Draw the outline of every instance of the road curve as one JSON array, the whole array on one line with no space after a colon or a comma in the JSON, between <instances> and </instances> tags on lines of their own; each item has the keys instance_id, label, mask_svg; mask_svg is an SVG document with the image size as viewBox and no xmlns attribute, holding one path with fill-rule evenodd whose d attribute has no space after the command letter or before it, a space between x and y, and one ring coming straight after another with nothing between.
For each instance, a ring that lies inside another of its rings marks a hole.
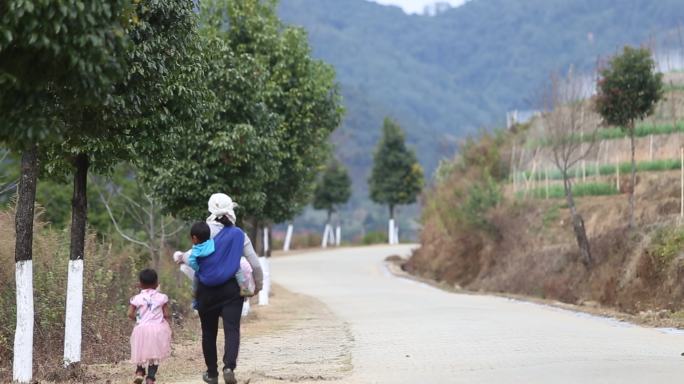
<instances>
[{"instance_id":1,"label":"road curve","mask_svg":"<svg viewBox=\"0 0 684 384\"><path fill-rule=\"evenodd\" d=\"M339 317L350 324L354 339L352 354L353 371L349 381L360 383L595 383L669 383L684 380L684 333L640 327L611 320L534 304L487 296L453 294L411 281L391 276L382 263L386 255L410 253L410 246L352 248L272 258L272 274L274 281L293 291L314 296L326 304Z\"/></svg>"}]
</instances>

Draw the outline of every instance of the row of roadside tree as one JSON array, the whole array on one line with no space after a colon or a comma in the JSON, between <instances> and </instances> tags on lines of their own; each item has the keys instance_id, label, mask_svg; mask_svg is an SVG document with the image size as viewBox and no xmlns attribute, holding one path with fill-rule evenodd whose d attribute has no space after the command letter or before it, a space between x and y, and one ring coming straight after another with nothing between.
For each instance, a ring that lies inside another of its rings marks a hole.
<instances>
[{"instance_id":1,"label":"row of roadside tree","mask_svg":"<svg viewBox=\"0 0 684 384\"><path fill-rule=\"evenodd\" d=\"M64 349L65 365L81 362L81 324L83 296L83 266L87 218L87 188L90 172L106 176L120 162L129 162L169 213L184 219L196 219L204 216L207 195L215 191L226 191L240 203L241 217L253 232L266 225L292 219L311 199L317 172L329 157L328 136L339 125L342 115L341 102L333 68L312 58L305 31L281 23L276 14L276 2L209 0L198 3L184 0L146 1L132 0L31 2L12 0L0 2L0 142L22 156L16 215L16 269L17 321L14 348L14 380L24 383L32 381L33 312L32 245L35 194L39 176L73 181L71 236Z\"/></svg>"}]
</instances>

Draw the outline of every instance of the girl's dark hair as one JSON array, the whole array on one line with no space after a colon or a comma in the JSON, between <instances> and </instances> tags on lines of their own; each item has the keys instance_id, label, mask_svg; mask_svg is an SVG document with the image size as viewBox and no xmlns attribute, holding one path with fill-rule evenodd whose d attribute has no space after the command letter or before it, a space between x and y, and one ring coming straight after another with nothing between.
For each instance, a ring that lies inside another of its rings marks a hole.
<instances>
[{"instance_id":1,"label":"girl's dark hair","mask_svg":"<svg viewBox=\"0 0 684 384\"><path fill-rule=\"evenodd\" d=\"M158 281L158 276L155 270L151 269L143 269L139 274L139 281L141 285L146 286L153 286L157 285Z\"/></svg>"},{"instance_id":2,"label":"girl's dark hair","mask_svg":"<svg viewBox=\"0 0 684 384\"><path fill-rule=\"evenodd\" d=\"M209 227L206 222L197 222L192 225L190 233L191 236L194 236L202 243L210 239L211 232Z\"/></svg>"},{"instance_id":3,"label":"girl's dark hair","mask_svg":"<svg viewBox=\"0 0 684 384\"><path fill-rule=\"evenodd\" d=\"M225 227L229 227L234 225L230 220L228 216L222 216L218 217L214 220L220 223Z\"/></svg>"}]
</instances>

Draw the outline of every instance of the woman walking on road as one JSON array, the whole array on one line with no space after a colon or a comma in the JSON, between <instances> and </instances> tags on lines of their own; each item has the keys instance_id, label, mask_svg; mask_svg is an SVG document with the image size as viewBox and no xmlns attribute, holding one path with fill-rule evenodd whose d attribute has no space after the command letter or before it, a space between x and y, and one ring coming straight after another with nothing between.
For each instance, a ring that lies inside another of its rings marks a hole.
<instances>
[{"instance_id":1,"label":"woman walking on road","mask_svg":"<svg viewBox=\"0 0 684 384\"><path fill-rule=\"evenodd\" d=\"M214 255L201 260L198 273L197 302L202 331L202 348L207 370L203 376L204 383L217 384L219 377L216 345L219 322L219 317L223 318L225 342L223 376L226 384L236 384L235 373L240 341L240 321L244 301L235 275L240 266L240 260L243 255L252 267L257 292L261 290L263 275L258 259L250 240L243 230L235 226L236 218L234 211L236 205L229 196L222 194L214 194L209 199L208 206L211 216L207 219L215 245ZM179 264L187 263L188 253L178 254L173 256Z\"/></svg>"}]
</instances>

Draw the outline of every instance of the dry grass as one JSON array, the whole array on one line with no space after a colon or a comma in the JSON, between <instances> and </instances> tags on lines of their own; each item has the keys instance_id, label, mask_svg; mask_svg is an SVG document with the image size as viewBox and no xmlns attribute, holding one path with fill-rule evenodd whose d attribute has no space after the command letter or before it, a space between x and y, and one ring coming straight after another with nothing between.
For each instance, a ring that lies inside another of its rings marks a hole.
<instances>
[{"instance_id":1,"label":"dry grass","mask_svg":"<svg viewBox=\"0 0 684 384\"><path fill-rule=\"evenodd\" d=\"M84 276L83 349L83 362L90 364L125 360L129 354L129 337L132 326L125 314L129 297L134 295L137 271L140 267L140 255L134 248L122 247L117 248L99 240L93 235L89 235L86 242L86 254ZM87 375L78 370L67 371L62 368L63 339L68 258L68 232L49 228L41 222L39 212L34 235L34 306L35 310L34 353L34 376L39 379L48 379L55 381L80 378L87 381ZM12 210L0 211L0 262L7 267L0 269L0 325L0 382L10 381L15 318L14 251L14 214ZM182 281L171 276L171 264L159 269L165 291L182 290L189 291Z\"/></svg>"},{"instance_id":2,"label":"dry grass","mask_svg":"<svg viewBox=\"0 0 684 384\"><path fill-rule=\"evenodd\" d=\"M684 235L672 229L679 225L679 170L639 174L635 188L637 201L636 208L637 232L627 231L627 195L589 196L578 200L578 211L583 214L595 263L588 269L580 262L568 210L562 201L505 199L480 213L480 219L487 223L487 230L467 225L457 219L465 201L463 190L483 176L472 165L445 179L428 193L423 219L422 246L404 266L408 272L449 285L475 291L500 292L532 296L576 304L588 302L597 303L629 313L664 309L673 313L684 310L684 254L681 248Z\"/></svg>"}]
</instances>

